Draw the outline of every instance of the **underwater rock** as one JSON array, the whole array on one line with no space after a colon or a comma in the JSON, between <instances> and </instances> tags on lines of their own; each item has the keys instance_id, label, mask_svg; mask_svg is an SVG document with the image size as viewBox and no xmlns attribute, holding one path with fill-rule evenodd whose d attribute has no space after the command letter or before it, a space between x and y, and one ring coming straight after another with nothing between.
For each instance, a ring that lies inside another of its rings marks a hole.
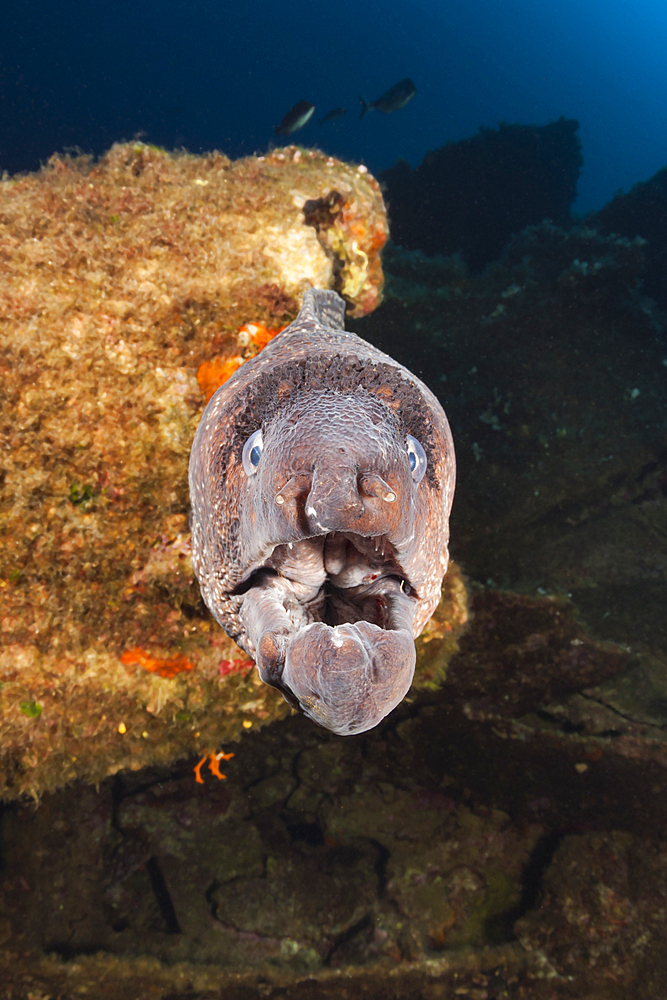
<instances>
[{"instance_id":1,"label":"underwater rock","mask_svg":"<svg viewBox=\"0 0 667 1000\"><path fill-rule=\"evenodd\" d=\"M163 735L169 761L179 732L184 754L239 730L239 717L254 725L243 730L220 783L204 769L202 785L194 781L192 762L131 772L130 766L155 759L157 745L128 728L132 755L112 757L111 732L50 731L35 696L16 711L18 675L12 677L5 724L18 718L15 789L36 781L43 766L51 783L66 780L64 748L87 753L81 775L94 775L94 754L116 774L95 791L77 784L46 795L40 806L15 801L3 807L0 894L0 977L8 999L31 995L99 995L101 981L110 1000L299 997L372 1000L450 997L562 1000L585 996L630 1000L663 996L667 989L663 925L667 904L667 716L667 629L664 621L667 538L663 319L636 287L645 249L643 241L604 237L589 229L539 225L521 233L483 277L472 277L459 256L439 259L393 250L385 257L389 276L384 310L354 324L358 332L420 373L441 396L456 429L460 475L452 534L454 552L469 573L469 612L463 576L453 566L445 578L441 605L417 641L419 680L402 705L373 731L345 741L295 716L259 729L260 711L275 720L272 706L254 704L249 663L219 647L220 668L183 670L190 648L127 646L126 665L159 693L186 698L187 721L166 702ZM131 573L152 616L154 587L180 585L174 568L187 562L187 531L178 542L161 541ZM52 673L42 680L48 696L66 707L73 690ZM114 692L82 672L82 687L113 704ZM80 479L70 502L74 512L94 501ZM147 716L137 686L131 708L139 730ZM202 607L192 604L190 622L203 629ZM131 603L125 621L134 627L139 603ZM178 674L172 680L149 674L150 668ZM221 722L227 696L236 708ZM167 591L163 618L175 607ZM266 323L285 322L267 310Z\"/></svg>"},{"instance_id":2,"label":"underwater rock","mask_svg":"<svg viewBox=\"0 0 667 1000\"><path fill-rule=\"evenodd\" d=\"M576 185L583 162L577 120L561 118L542 127L501 123L498 129L483 128L474 136L427 153L420 165L414 170L401 161L381 175L391 221L392 240L405 249L419 249L430 255L449 255L460 251L471 269L477 271L499 256L512 234L546 219L559 226L570 224L570 208L576 196Z\"/></svg>"},{"instance_id":3,"label":"underwater rock","mask_svg":"<svg viewBox=\"0 0 667 1000\"><path fill-rule=\"evenodd\" d=\"M599 211L586 217L586 224L597 229L602 234L610 234L631 239L641 237L648 242L644 249L645 265L642 275L643 291L657 301L662 310L667 310L667 167L660 170L648 180L637 184L627 193L619 193Z\"/></svg>"},{"instance_id":4,"label":"underwater rock","mask_svg":"<svg viewBox=\"0 0 667 1000\"><path fill-rule=\"evenodd\" d=\"M472 596L469 613L475 624L460 639L459 648L450 662L443 688L459 704L465 704L467 717L518 717L614 677L628 665L629 653L616 644L595 642L575 619L569 602L553 597L536 597L488 589L477 591Z\"/></svg>"},{"instance_id":5,"label":"underwater rock","mask_svg":"<svg viewBox=\"0 0 667 1000\"><path fill-rule=\"evenodd\" d=\"M459 257L433 258L392 248L384 257L387 274L386 299L381 315L354 322L353 328L406 365L411 363L443 400L456 435L459 486L452 516L453 554L469 575L483 584L567 594L606 585L658 585L667 567L664 432L664 323L654 303L642 296L638 283L644 263L645 241L603 236L586 227L560 228L546 224L528 228L509 243L501 258L482 275L470 275ZM628 636L609 632L615 619L609 617L603 636L625 642ZM419 338L419 365L415 364L413 344Z\"/></svg>"},{"instance_id":6,"label":"underwater rock","mask_svg":"<svg viewBox=\"0 0 667 1000\"><path fill-rule=\"evenodd\" d=\"M661 929L667 900L667 854L663 845L619 831L606 834L592 833L566 836L558 847L544 881L540 905L529 915L519 921L516 928L521 945L530 953L538 952L548 959L555 977L565 978L585 968L590 982L606 978L615 984L615 991L627 990L629 995L645 998L663 996L667 983L667 961Z\"/></svg>"},{"instance_id":7,"label":"underwater rock","mask_svg":"<svg viewBox=\"0 0 667 1000\"><path fill-rule=\"evenodd\" d=\"M590 674L586 695L567 689L568 677L589 669L579 635L555 675L534 673L529 684L514 688L525 663L539 663L545 628L537 625L509 651L498 676L483 669L486 638L479 650L480 677L467 663L464 675L455 659L446 673L451 697L459 682L467 692L466 711L477 717L502 719L505 705L514 714L521 704L532 714L528 729L546 741L557 729L561 747L574 746L577 733L598 740L621 757L645 761L655 785L662 783L667 751L664 739L667 699L667 455L665 451L665 319L639 285L646 248L644 239L604 236L584 225L565 229L546 224L530 227L510 241L501 258L481 275L471 275L458 255L439 259L390 247L384 258L387 281L381 328L376 315L354 323L354 329L421 374L443 400L457 440L458 489L452 516L452 553L477 588L514 590L550 600L557 596L572 601L586 633L628 651L627 665L607 679ZM507 611L494 610L501 634L508 628Z\"/></svg>"},{"instance_id":8,"label":"underwater rock","mask_svg":"<svg viewBox=\"0 0 667 1000\"><path fill-rule=\"evenodd\" d=\"M233 163L222 154L173 154L139 143L115 145L99 162L56 156L38 173L2 179L0 220L2 433L0 533L3 539L0 571L2 647L0 654L0 797L40 792L81 776L93 782L121 768L137 768L201 749L214 749L241 729L285 713L281 697L259 683L246 656L217 632L203 607L191 569L188 526L187 459L205 399L195 374L210 359L242 356L257 349L237 333L249 321L277 328L294 317L305 286L336 287L357 316L378 305L383 281L379 253L388 229L379 184L361 167L350 166L318 152L290 147ZM304 207L335 192L336 212L317 227L305 220Z\"/></svg>"},{"instance_id":9,"label":"underwater rock","mask_svg":"<svg viewBox=\"0 0 667 1000\"><path fill-rule=\"evenodd\" d=\"M110 997L141 996L148 970L156 997L179 997L207 989L213 997L296 995L303 976L309 978L308 996L339 998L342 982L354 996L407 998L466 988L473 997L489 991L527 1000L539 997L543 969L556 961L555 942L541 943L539 884L556 888L562 824L635 824L647 850L666 813L658 793L653 813L634 816L627 799L644 790L646 762L625 762L635 780L619 783L619 758L584 753L597 745L581 739L576 748L531 735L525 717L507 718L530 705L543 678L559 679L570 652L583 648L598 677L619 670L619 652L592 643L562 603L516 595L476 594L475 615L450 668L453 677L438 691L414 694L373 732L344 740L296 716L241 736L225 782L195 783L189 765L126 772L104 782L99 791L75 785L46 795L37 808L25 801L6 805L1 826L4 868L0 878L0 974L18 991L26 976L53 993L63 976L77 995L102 975ZM541 652L530 663L524 655L510 682L528 693L484 714L474 685L489 679L499 685L517 648ZM583 948L563 971L564 998L590 976ZM597 869L578 873L583 891L594 891ZM657 882L651 912L656 912L666 890ZM548 997L561 996L550 972ZM590 762L584 775L573 764L582 757ZM523 919L520 943L513 929ZM545 641L533 639L538 627Z\"/></svg>"}]
</instances>

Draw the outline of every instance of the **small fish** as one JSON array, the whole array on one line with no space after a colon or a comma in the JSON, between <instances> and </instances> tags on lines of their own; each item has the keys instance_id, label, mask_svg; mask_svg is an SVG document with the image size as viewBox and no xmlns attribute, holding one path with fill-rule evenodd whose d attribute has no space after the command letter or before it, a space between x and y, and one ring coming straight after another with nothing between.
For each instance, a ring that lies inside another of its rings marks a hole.
<instances>
[{"instance_id":1,"label":"small fish","mask_svg":"<svg viewBox=\"0 0 667 1000\"><path fill-rule=\"evenodd\" d=\"M367 112L374 109L387 115L404 107L416 95L416 86L410 78L404 78L372 102L368 102L359 94L359 98L362 104L362 109L360 117L364 117Z\"/></svg>"},{"instance_id":2,"label":"small fish","mask_svg":"<svg viewBox=\"0 0 667 1000\"><path fill-rule=\"evenodd\" d=\"M450 428L439 401L417 377L378 349L343 328L345 303L335 292L309 289L296 320L218 389L206 408L194 438L189 471L193 564L205 603L224 630L255 660L261 680L281 690L287 701L323 727L344 736L371 729L400 703L411 685L416 661L415 640L437 607L448 562L449 517L455 482L455 460Z\"/></svg>"},{"instance_id":3,"label":"small fish","mask_svg":"<svg viewBox=\"0 0 667 1000\"><path fill-rule=\"evenodd\" d=\"M335 120L343 116L347 113L347 109L343 108L335 108L330 111L322 118L318 122L319 125Z\"/></svg>"},{"instance_id":4,"label":"small fish","mask_svg":"<svg viewBox=\"0 0 667 1000\"><path fill-rule=\"evenodd\" d=\"M315 106L311 103L303 100L300 101L285 114L279 125L275 127L276 136L289 136L305 126L312 116L315 110Z\"/></svg>"}]
</instances>

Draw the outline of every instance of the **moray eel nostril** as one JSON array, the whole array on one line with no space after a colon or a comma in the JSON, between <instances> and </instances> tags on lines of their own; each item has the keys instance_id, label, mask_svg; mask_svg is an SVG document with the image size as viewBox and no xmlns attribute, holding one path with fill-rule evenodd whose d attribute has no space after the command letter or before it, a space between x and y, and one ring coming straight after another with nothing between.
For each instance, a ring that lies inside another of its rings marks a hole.
<instances>
[{"instance_id":1,"label":"moray eel nostril","mask_svg":"<svg viewBox=\"0 0 667 1000\"><path fill-rule=\"evenodd\" d=\"M282 505L288 501L293 500L300 496L306 496L310 490L311 482L311 477L307 475L303 474L302 475L292 476L278 492L275 496L275 501L278 505Z\"/></svg>"},{"instance_id":2,"label":"moray eel nostril","mask_svg":"<svg viewBox=\"0 0 667 1000\"><path fill-rule=\"evenodd\" d=\"M396 494L382 478L376 474L365 474L360 477L359 484L360 493L368 497L375 497L380 498L386 502L394 502L396 499Z\"/></svg>"},{"instance_id":3,"label":"moray eel nostril","mask_svg":"<svg viewBox=\"0 0 667 1000\"><path fill-rule=\"evenodd\" d=\"M207 406L195 436L190 461L190 484L193 563L205 602L221 626L255 659L261 677L318 724L344 736L371 729L401 701L411 685L416 659L414 641L437 606L448 559L448 525L455 480L454 450L447 420L438 400L419 379L376 348L343 329L344 302L334 293L314 289L306 292L299 317L217 391Z\"/></svg>"}]
</instances>

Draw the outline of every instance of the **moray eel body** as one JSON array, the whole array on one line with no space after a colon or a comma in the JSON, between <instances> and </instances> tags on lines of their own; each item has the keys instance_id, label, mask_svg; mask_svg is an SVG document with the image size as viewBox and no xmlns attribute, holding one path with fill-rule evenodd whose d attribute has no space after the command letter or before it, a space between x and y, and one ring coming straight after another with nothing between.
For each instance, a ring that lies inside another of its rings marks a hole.
<instances>
[{"instance_id":1,"label":"moray eel body","mask_svg":"<svg viewBox=\"0 0 667 1000\"><path fill-rule=\"evenodd\" d=\"M225 631L255 659L262 680L280 689L287 700L319 724L343 736L371 729L401 701L411 685L416 659L414 641L437 606L448 559L448 525L455 480L454 449L447 419L436 397L416 376L368 343L343 329L344 303L335 292L307 290L298 318L218 390L207 405L195 437L190 458L190 484L193 563L205 603Z\"/></svg>"}]
</instances>

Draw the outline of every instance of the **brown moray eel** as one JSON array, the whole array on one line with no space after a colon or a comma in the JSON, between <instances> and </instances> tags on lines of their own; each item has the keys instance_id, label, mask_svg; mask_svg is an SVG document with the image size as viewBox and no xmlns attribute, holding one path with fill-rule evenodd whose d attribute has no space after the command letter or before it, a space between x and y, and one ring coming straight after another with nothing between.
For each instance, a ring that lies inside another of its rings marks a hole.
<instances>
[{"instance_id":1,"label":"brown moray eel","mask_svg":"<svg viewBox=\"0 0 667 1000\"><path fill-rule=\"evenodd\" d=\"M258 355L247 362L214 394L202 417L192 447L189 476L194 567L206 605L226 632L255 659L262 680L278 688L288 701L318 723L342 736L371 729L403 699L412 682L416 657L414 641L437 606L448 559L448 523L455 482L454 450L448 421L435 395L413 374L367 342L343 329L345 303L335 292L308 289L299 316Z\"/></svg>"}]
</instances>

